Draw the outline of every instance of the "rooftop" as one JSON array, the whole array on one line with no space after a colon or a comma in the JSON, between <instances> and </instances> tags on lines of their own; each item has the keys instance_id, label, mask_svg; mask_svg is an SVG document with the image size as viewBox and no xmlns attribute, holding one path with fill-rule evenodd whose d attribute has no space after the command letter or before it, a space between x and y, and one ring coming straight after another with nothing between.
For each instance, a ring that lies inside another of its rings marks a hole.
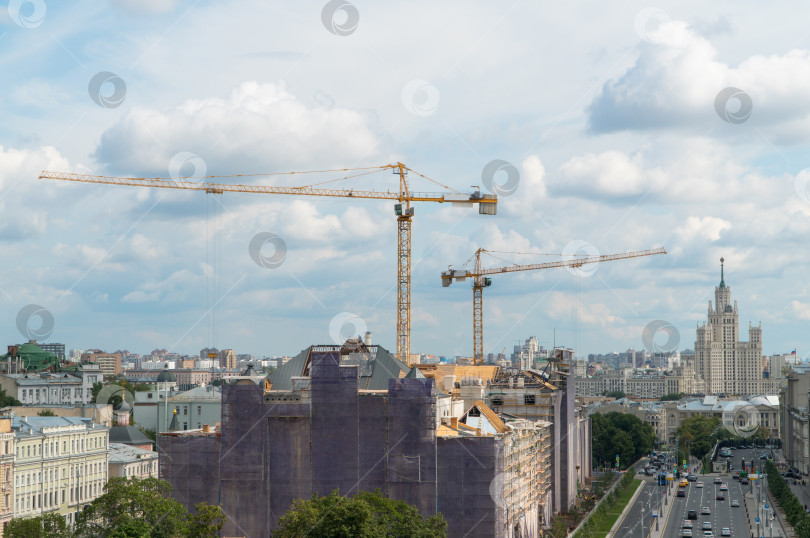
<instances>
[{"instance_id":1,"label":"rooftop","mask_svg":"<svg viewBox=\"0 0 810 538\"><path fill-rule=\"evenodd\" d=\"M169 402L181 402L185 401L189 402L196 401L214 401L219 402L222 398L221 388L216 386L207 385L198 387L185 391L181 392L169 397Z\"/></svg>"},{"instance_id":2,"label":"rooftop","mask_svg":"<svg viewBox=\"0 0 810 538\"><path fill-rule=\"evenodd\" d=\"M111 442L109 445L109 463L120 464L130 463L146 459L158 458L158 453L153 451L121 443L115 443Z\"/></svg>"}]
</instances>

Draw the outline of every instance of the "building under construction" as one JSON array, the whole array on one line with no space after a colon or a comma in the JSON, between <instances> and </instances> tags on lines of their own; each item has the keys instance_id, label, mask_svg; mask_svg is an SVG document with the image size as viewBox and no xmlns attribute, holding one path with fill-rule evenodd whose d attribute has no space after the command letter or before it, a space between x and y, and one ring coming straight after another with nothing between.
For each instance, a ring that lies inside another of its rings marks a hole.
<instances>
[{"instance_id":1,"label":"building under construction","mask_svg":"<svg viewBox=\"0 0 810 538\"><path fill-rule=\"evenodd\" d=\"M441 417L437 410L441 399L435 381L402 364L380 347L372 351L361 343L356 346L322 346L309 348L289 370L279 389L271 379L240 379L222 386L222 427L170 433L160 435L160 477L172 482L174 496L190 510L199 501L222 505L227 517L223 536L267 537L295 499L307 499L314 494L325 495L336 489L343 495L378 489L391 498L402 500L418 508L425 517L440 512L448 523L448 536L537 536L549 522L551 507L550 463L553 426L548 422L500 416L478 399L459 416ZM384 376L387 387L377 388Z\"/></svg>"}]
</instances>

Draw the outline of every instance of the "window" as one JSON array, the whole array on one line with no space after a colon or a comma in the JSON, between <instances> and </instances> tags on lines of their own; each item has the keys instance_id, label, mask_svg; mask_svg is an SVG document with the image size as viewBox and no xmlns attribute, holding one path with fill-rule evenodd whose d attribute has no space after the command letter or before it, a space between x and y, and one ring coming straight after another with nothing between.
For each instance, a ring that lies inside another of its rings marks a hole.
<instances>
[{"instance_id":1,"label":"window","mask_svg":"<svg viewBox=\"0 0 810 538\"><path fill-rule=\"evenodd\" d=\"M188 415L188 406L184 406L183 409L183 416Z\"/></svg>"},{"instance_id":2,"label":"window","mask_svg":"<svg viewBox=\"0 0 810 538\"><path fill-rule=\"evenodd\" d=\"M198 417L199 416L201 415L201 406L197 406Z\"/></svg>"},{"instance_id":3,"label":"window","mask_svg":"<svg viewBox=\"0 0 810 538\"><path fill-rule=\"evenodd\" d=\"M535 405L535 395L531 394L525 394L524 397L524 404L527 405Z\"/></svg>"}]
</instances>

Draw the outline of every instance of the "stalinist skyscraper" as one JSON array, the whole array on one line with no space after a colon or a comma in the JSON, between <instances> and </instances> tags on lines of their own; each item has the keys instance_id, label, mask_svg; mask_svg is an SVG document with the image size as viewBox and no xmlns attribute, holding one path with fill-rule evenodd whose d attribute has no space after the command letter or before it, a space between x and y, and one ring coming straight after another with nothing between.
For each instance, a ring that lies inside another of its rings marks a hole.
<instances>
[{"instance_id":1,"label":"stalinist skyscraper","mask_svg":"<svg viewBox=\"0 0 810 538\"><path fill-rule=\"evenodd\" d=\"M769 380L763 378L762 332L761 322L756 328L749 323L748 333L749 341L739 341L738 313L737 302L731 303L731 290L724 282L724 259L721 257L721 281L715 289L715 307L709 300L708 309L708 323L699 324L696 331L695 354L695 366L696 374L704 379L707 394L744 395L770 393L773 389Z\"/></svg>"}]
</instances>

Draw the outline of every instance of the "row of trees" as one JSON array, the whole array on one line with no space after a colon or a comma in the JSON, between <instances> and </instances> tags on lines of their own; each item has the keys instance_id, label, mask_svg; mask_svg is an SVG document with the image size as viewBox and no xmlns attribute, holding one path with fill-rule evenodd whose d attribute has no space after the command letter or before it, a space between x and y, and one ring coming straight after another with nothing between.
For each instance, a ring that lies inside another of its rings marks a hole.
<instances>
[{"instance_id":1,"label":"row of trees","mask_svg":"<svg viewBox=\"0 0 810 538\"><path fill-rule=\"evenodd\" d=\"M617 412L611 412L606 414L596 413L592 415L592 434L593 440L592 449L595 465L603 464L612 465L618 454L621 468L626 468L653 449L656 436L652 427L635 416Z\"/></svg>"},{"instance_id":2,"label":"row of trees","mask_svg":"<svg viewBox=\"0 0 810 538\"><path fill-rule=\"evenodd\" d=\"M35 518L15 519L8 523L4 535L8 538L183 538L213 538L218 536L226 520L222 507L202 503L196 504L194 513L189 513L184 506L171 497L171 485L166 481L154 478L130 479L115 477L106 484L104 494L96 499L78 515L74 529L68 528L63 517L52 513ZM308 500L298 500L280 520L278 529L273 533L273 537L294 538L306 536L360 537L386 537L417 536L425 538L446 537L447 523L439 513L426 519L421 516L416 508L402 501L385 498L378 490L374 492L361 492L352 497L343 497L336 491L325 497L314 496Z\"/></svg>"},{"instance_id":3,"label":"row of trees","mask_svg":"<svg viewBox=\"0 0 810 538\"><path fill-rule=\"evenodd\" d=\"M810 515L808 515L802 505L793 493L775 465L771 462L767 462L765 468L768 479L768 485L772 494L799 538L810 538Z\"/></svg>"},{"instance_id":4,"label":"row of trees","mask_svg":"<svg viewBox=\"0 0 810 538\"><path fill-rule=\"evenodd\" d=\"M68 529L63 517L53 513L33 518L13 520L7 524L4 535L9 538L86 538L109 537L117 538L168 537L191 537L212 538L217 537L226 519L221 507L201 503L196 505L194 514L189 513L184 506L171 497L171 485L166 481L155 478L133 479L114 477L105 485L105 493L93 501L77 517L74 529Z\"/></svg>"},{"instance_id":5,"label":"row of trees","mask_svg":"<svg viewBox=\"0 0 810 538\"><path fill-rule=\"evenodd\" d=\"M598 536L600 530L608 530L617 517L617 511L619 514L624 507L619 505L622 497L625 497L638 486L634 480L634 469L631 467L622 477L620 483L608 495L591 514L589 518L577 532L574 538L592 538Z\"/></svg>"},{"instance_id":6,"label":"row of trees","mask_svg":"<svg viewBox=\"0 0 810 538\"><path fill-rule=\"evenodd\" d=\"M688 453L698 459L704 459L711 451L713 446L717 443L721 446L738 446L742 444L758 444L758 441L768 439L769 431L761 425L751 436L743 438L737 436L721 425L720 419L716 417L695 416L685 419L676 431L680 438L679 461L686 458Z\"/></svg>"}]
</instances>

